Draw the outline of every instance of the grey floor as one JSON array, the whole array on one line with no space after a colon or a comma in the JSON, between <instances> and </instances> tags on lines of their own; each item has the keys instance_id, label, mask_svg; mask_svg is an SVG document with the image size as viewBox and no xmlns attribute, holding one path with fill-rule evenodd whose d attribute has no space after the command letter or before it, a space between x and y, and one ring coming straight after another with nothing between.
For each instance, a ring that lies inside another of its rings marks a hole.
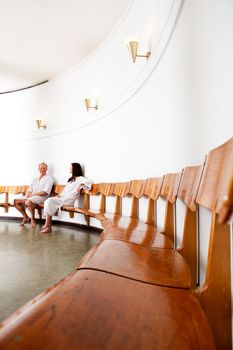
<instances>
[{"instance_id":1,"label":"grey floor","mask_svg":"<svg viewBox=\"0 0 233 350\"><path fill-rule=\"evenodd\" d=\"M4 221L0 220L0 322L18 308L75 269L75 267L82 257L99 239L99 234L91 231L84 230L74 227L54 226L52 234L47 235L38 233L42 226L37 225L36 229L31 229L29 224L22 227L19 226L19 222Z\"/></svg>"}]
</instances>

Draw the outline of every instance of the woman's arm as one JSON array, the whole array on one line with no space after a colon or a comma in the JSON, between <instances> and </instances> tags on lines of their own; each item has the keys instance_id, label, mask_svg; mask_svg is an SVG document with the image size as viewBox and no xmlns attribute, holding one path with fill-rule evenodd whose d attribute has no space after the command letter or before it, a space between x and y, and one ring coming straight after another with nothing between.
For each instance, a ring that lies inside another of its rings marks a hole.
<instances>
[{"instance_id":1,"label":"woman's arm","mask_svg":"<svg viewBox=\"0 0 233 350\"><path fill-rule=\"evenodd\" d=\"M76 192L79 193L81 192L82 188L84 185L85 184L79 184L76 189Z\"/></svg>"},{"instance_id":2,"label":"woman's arm","mask_svg":"<svg viewBox=\"0 0 233 350\"><path fill-rule=\"evenodd\" d=\"M93 182L92 180L87 179L84 177L83 176L82 180L80 179L83 182L79 184L78 183L76 190L76 192L80 194L83 188L84 189L91 189Z\"/></svg>"}]
</instances>

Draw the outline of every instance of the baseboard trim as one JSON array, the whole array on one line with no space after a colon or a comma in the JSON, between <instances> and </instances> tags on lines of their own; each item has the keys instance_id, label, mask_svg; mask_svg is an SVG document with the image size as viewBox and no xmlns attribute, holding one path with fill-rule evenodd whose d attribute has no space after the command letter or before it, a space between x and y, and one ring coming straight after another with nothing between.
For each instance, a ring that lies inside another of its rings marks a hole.
<instances>
[{"instance_id":1,"label":"baseboard trim","mask_svg":"<svg viewBox=\"0 0 233 350\"><path fill-rule=\"evenodd\" d=\"M94 231L100 233L104 230L103 229L93 226L88 226L83 224L67 222L66 221L54 220L53 221L54 224L63 226L68 227L72 227L81 228L81 229ZM0 216L0 221L4 220L5 221L13 221L18 222L22 221L22 218L18 217ZM36 222L41 224L44 223L44 219L36 219Z\"/></svg>"}]
</instances>

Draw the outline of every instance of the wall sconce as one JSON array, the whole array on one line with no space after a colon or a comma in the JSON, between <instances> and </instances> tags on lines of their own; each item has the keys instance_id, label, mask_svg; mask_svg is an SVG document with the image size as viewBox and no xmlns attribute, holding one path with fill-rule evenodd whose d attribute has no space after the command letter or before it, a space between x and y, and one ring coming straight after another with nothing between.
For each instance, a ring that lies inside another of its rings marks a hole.
<instances>
[{"instance_id":1,"label":"wall sconce","mask_svg":"<svg viewBox=\"0 0 233 350\"><path fill-rule=\"evenodd\" d=\"M90 100L91 99L87 98L85 99L85 103L87 111L88 112L90 108L93 108L97 110L98 109L98 105L92 106L90 104Z\"/></svg>"},{"instance_id":2,"label":"wall sconce","mask_svg":"<svg viewBox=\"0 0 233 350\"><path fill-rule=\"evenodd\" d=\"M43 128L45 129L46 127L45 123L44 125L42 121L43 120L36 119L36 122L35 120L38 129Z\"/></svg>"},{"instance_id":3,"label":"wall sconce","mask_svg":"<svg viewBox=\"0 0 233 350\"><path fill-rule=\"evenodd\" d=\"M127 42L126 42L130 53L134 64L136 60L136 57L144 57L148 59L150 57L151 53L152 52L147 52L147 54L145 55L138 55L137 52L138 52L138 48L139 44L137 40L127 40Z\"/></svg>"}]
</instances>

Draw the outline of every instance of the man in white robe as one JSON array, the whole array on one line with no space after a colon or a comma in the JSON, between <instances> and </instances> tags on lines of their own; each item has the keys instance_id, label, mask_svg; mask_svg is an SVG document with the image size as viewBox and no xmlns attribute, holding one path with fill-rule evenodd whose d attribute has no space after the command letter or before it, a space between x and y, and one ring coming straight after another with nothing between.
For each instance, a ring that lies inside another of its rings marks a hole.
<instances>
[{"instance_id":1,"label":"man in white robe","mask_svg":"<svg viewBox=\"0 0 233 350\"><path fill-rule=\"evenodd\" d=\"M47 164L43 162L43 163L39 164L39 171L40 175L32 181L30 186L26 194L27 195L22 198L14 200L14 205L17 210L23 215L23 219L20 225L23 226L25 223L30 221L30 217L26 214L26 208L27 206L31 214L31 227L36 227L35 216L35 206L42 203L49 197L54 181L51 176L47 175Z\"/></svg>"}]
</instances>

